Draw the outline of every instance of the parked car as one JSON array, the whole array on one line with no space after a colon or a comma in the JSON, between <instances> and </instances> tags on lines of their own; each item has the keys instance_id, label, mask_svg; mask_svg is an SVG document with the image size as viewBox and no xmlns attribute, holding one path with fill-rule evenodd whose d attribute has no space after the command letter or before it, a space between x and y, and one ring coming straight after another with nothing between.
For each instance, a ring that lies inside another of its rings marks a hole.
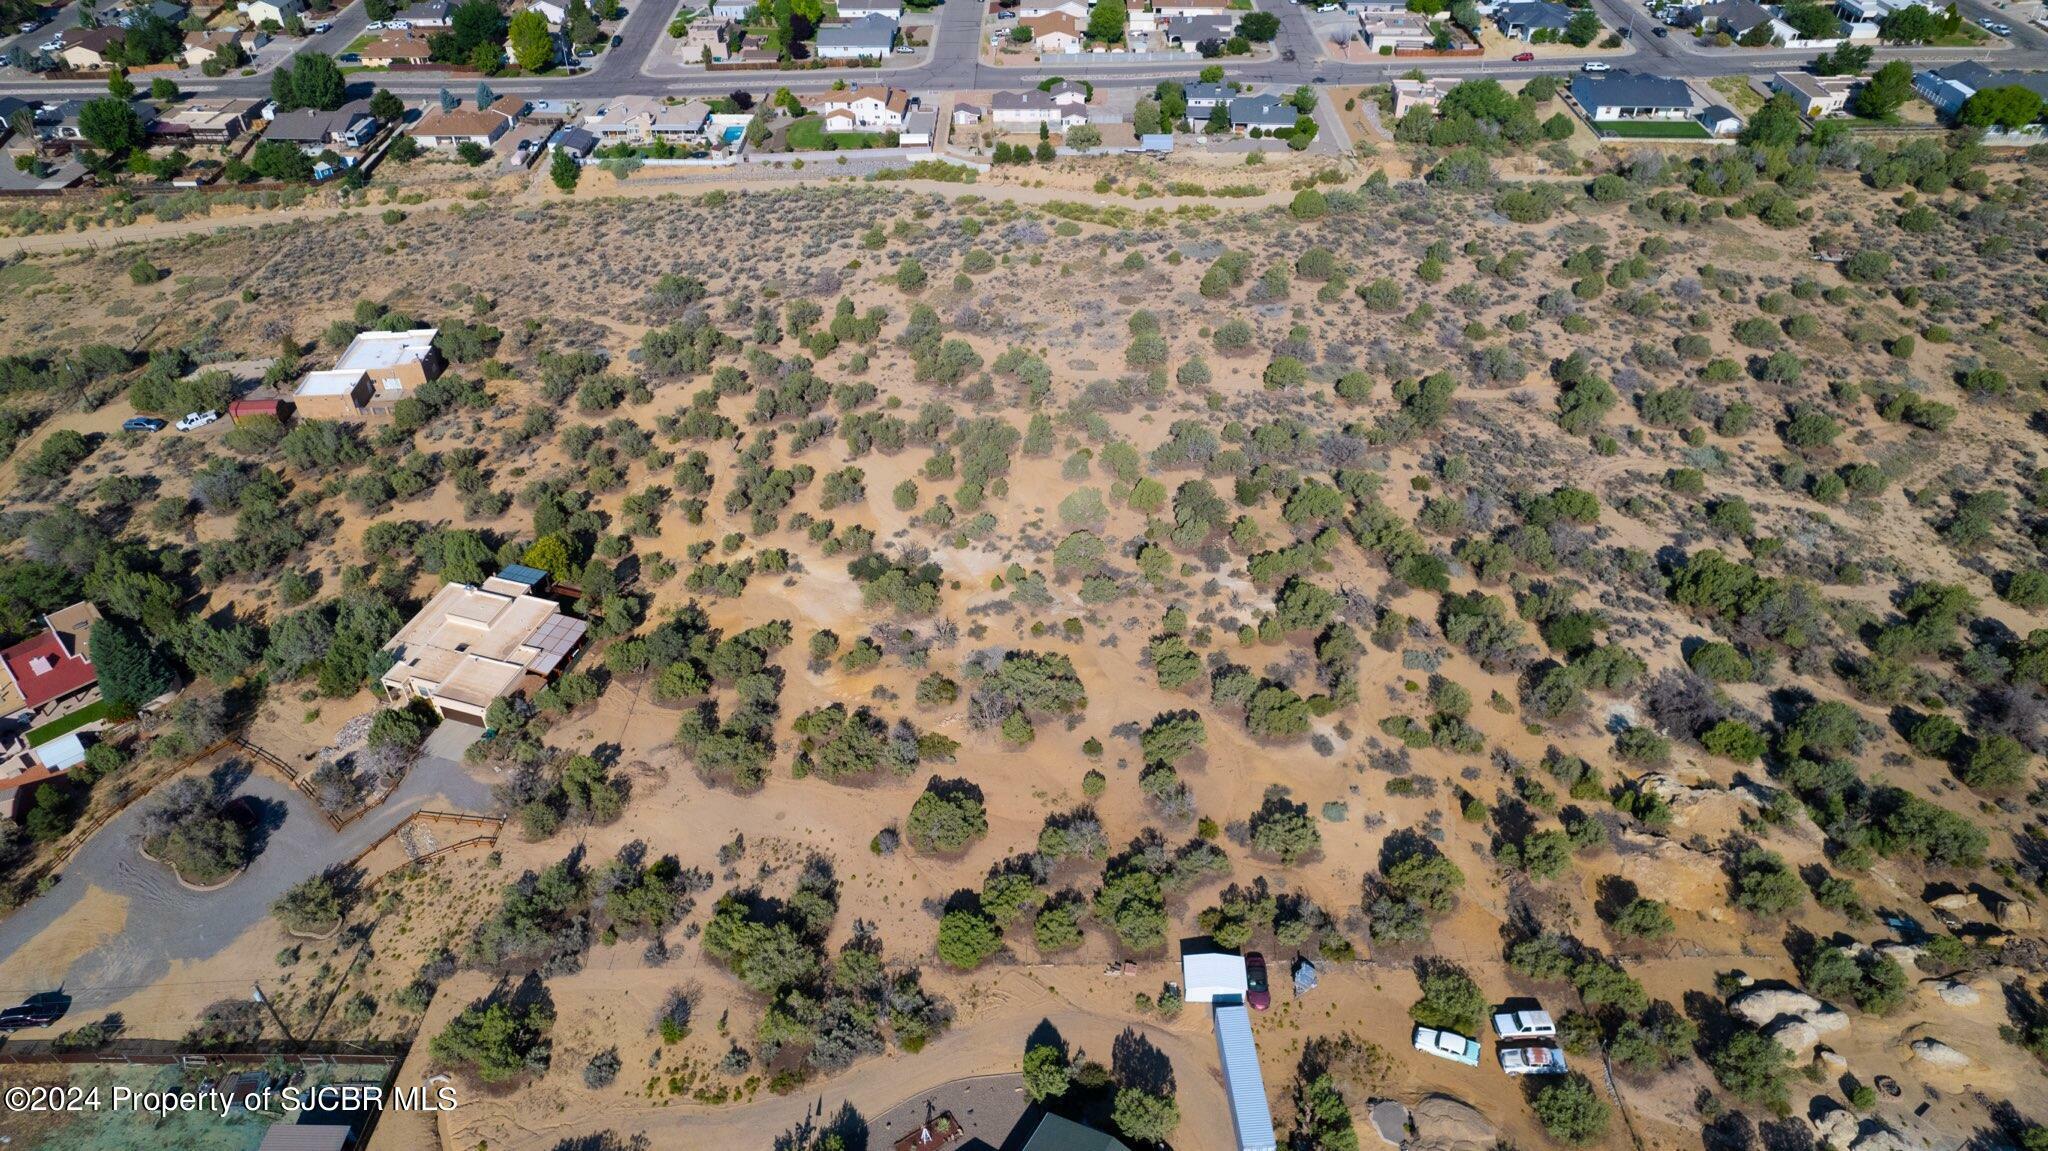
<instances>
[{"instance_id":1,"label":"parked car","mask_svg":"<svg viewBox=\"0 0 2048 1151\"><path fill-rule=\"evenodd\" d=\"M1667 27L1660 25L1653 29L1653 36L1660 38L1665 38L1669 36L1669 31Z\"/></svg>"},{"instance_id":2,"label":"parked car","mask_svg":"<svg viewBox=\"0 0 2048 1151\"><path fill-rule=\"evenodd\" d=\"M1018 17L1014 11L1005 10L998 12L996 17L999 21L1006 20L1014 20Z\"/></svg>"},{"instance_id":3,"label":"parked car","mask_svg":"<svg viewBox=\"0 0 2048 1151\"><path fill-rule=\"evenodd\" d=\"M336 58L338 63L343 64L358 64L362 61L359 53L344 53Z\"/></svg>"},{"instance_id":4,"label":"parked car","mask_svg":"<svg viewBox=\"0 0 2048 1151\"><path fill-rule=\"evenodd\" d=\"M622 35L615 34L610 39L610 47L615 49L620 47L624 41Z\"/></svg>"},{"instance_id":5,"label":"parked car","mask_svg":"<svg viewBox=\"0 0 2048 1151\"><path fill-rule=\"evenodd\" d=\"M1537 1009L1495 1012L1491 1019L1497 1035L1503 1039L1553 1038L1558 1034L1554 1020L1547 1012Z\"/></svg>"},{"instance_id":6,"label":"parked car","mask_svg":"<svg viewBox=\"0 0 2048 1151\"><path fill-rule=\"evenodd\" d=\"M164 420L152 417L137 416L129 418L122 423L122 431L152 433L162 430L168 423Z\"/></svg>"},{"instance_id":7,"label":"parked car","mask_svg":"<svg viewBox=\"0 0 2048 1151\"><path fill-rule=\"evenodd\" d=\"M187 432L210 424L220 419L220 414L214 410L208 410L203 412L195 412L189 413L177 422L176 429L182 432Z\"/></svg>"},{"instance_id":8,"label":"parked car","mask_svg":"<svg viewBox=\"0 0 2048 1151\"><path fill-rule=\"evenodd\" d=\"M1480 1044L1478 1040L1447 1031L1418 1026L1415 1030L1413 1042L1415 1049L1444 1059L1475 1067L1479 1064Z\"/></svg>"},{"instance_id":9,"label":"parked car","mask_svg":"<svg viewBox=\"0 0 2048 1151\"><path fill-rule=\"evenodd\" d=\"M1246 1002L1253 1010L1264 1011L1270 1006L1270 995L1266 963L1261 953L1252 952L1245 955L1245 964L1247 985Z\"/></svg>"},{"instance_id":10,"label":"parked car","mask_svg":"<svg viewBox=\"0 0 2048 1151\"><path fill-rule=\"evenodd\" d=\"M1536 56L1531 52L1524 51L1512 57L1512 62L1533 62Z\"/></svg>"},{"instance_id":11,"label":"parked car","mask_svg":"<svg viewBox=\"0 0 2048 1151\"><path fill-rule=\"evenodd\" d=\"M1562 1075L1568 1071L1564 1053L1556 1047L1547 1044L1518 1047L1506 1047L1498 1049L1498 1056L1503 1071L1510 1076L1531 1075Z\"/></svg>"},{"instance_id":12,"label":"parked car","mask_svg":"<svg viewBox=\"0 0 2048 1151\"><path fill-rule=\"evenodd\" d=\"M594 58L597 54L595 49L586 47L575 50L575 56L580 59L587 59Z\"/></svg>"},{"instance_id":13,"label":"parked car","mask_svg":"<svg viewBox=\"0 0 2048 1151\"><path fill-rule=\"evenodd\" d=\"M10 1032L25 1028L48 1026L61 1018L62 1012L44 1008L24 1005L6 1009L0 1012L0 1032Z\"/></svg>"},{"instance_id":14,"label":"parked car","mask_svg":"<svg viewBox=\"0 0 2048 1151\"><path fill-rule=\"evenodd\" d=\"M1600 61L1587 61L1580 66L1583 73L1603 73L1611 70L1610 64Z\"/></svg>"},{"instance_id":15,"label":"parked car","mask_svg":"<svg viewBox=\"0 0 2048 1151\"><path fill-rule=\"evenodd\" d=\"M370 31L376 31L384 29L386 26L382 21L373 21L366 23L366 29Z\"/></svg>"},{"instance_id":16,"label":"parked car","mask_svg":"<svg viewBox=\"0 0 2048 1151\"><path fill-rule=\"evenodd\" d=\"M332 31L333 27L333 23L324 21L313 24L310 29L313 34L324 34Z\"/></svg>"},{"instance_id":17,"label":"parked car","mask_svg":"<svg viewBox=\"0 0 2048 1151\"><path fill-rule=\"evenodd\" d=\"M1317 6L1316 10L1323 13L1338 11L1341 5L1334 3L1322 3Z\"/></svg>"}]
</instances>

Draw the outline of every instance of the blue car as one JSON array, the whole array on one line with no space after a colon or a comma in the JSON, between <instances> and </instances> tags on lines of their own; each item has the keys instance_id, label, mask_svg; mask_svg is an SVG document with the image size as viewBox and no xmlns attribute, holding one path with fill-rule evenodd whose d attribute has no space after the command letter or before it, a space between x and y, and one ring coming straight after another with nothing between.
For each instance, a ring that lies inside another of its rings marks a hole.
<instances>
[{"instance_id":1,"label":"blue car","mask_svg":"<svg viewBox=\"0 0 2048 1151\"><path fill-rule=\"evenodd\" d=\"M165 420L149 417L135 417L125 420L122 426L122 431L153 433L161 430L167 425Z\"/></svg>"}]
</instances>

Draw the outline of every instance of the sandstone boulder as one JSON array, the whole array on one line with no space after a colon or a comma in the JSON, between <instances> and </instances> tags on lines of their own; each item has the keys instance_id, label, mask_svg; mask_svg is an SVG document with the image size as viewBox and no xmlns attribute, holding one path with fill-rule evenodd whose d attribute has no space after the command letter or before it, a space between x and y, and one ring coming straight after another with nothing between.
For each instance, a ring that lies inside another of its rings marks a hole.
<instances>
[{"instance_id":1,"label":"sandstone boulder","mask_svg":"<svg viewBox=\"0 0 2048 1151\"><path fill-rule=\"evenodd\" d=\"M1969 1066L1972 1061L1969 1056L1939 1040L1931 1038L1922 1038L1912 1042L1911 1047L1912 1054L1922 1061L1934 1066L1946 1069L1960 1069Z\"/></svg>"},{"instance_id":2,"label":"sandstone boulder","mask_svg":"<svg viewBox=\"0 0 2048 1151\"><path fill-rule=\"evenodd\" d=\"M1477 1109L1459 1099L1434 1093L1418 1102L1413 1109L1412 1122L1416 1133L1408 1151L1492 1151L1498 1138L1495 1126Z\"/></svg>"}]
</instances>

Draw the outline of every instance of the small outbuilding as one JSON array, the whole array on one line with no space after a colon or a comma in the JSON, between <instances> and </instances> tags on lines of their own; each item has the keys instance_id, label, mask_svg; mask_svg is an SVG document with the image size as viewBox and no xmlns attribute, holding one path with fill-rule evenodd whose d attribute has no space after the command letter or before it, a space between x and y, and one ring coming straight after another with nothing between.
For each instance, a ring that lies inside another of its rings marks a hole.
<instances>
[{"instance_id":1,"label":"small outbuilding","mask_svg":"<svg viewBox=\"0 0 2048 1151\"><path fill-rule=\"evenodd\" d=\"M1243 1003L1248 987L1245 959L1240 955L1218 952L1205 953L1184 953L1182 986L1186 1003Z\"/></svg>"}]
</instances>

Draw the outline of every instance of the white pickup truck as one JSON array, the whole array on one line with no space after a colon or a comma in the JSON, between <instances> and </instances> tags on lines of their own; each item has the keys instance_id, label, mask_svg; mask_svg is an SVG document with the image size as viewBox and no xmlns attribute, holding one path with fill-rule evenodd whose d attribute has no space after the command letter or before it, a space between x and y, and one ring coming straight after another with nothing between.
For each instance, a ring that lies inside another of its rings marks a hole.
<instances>
[{"instance_id":1,"label":"white pickup truck","mask_svg":"<svg viewBox=\"0 0 2048 1151\"><path fill-rule=\"evenodd\" d=\"M1547 1012L1540 1010L1497 1011L1492 1017L1493 1026L1497 1036L1504 1040L1531 1039L1550 1039L1557 1035L1556 1023Z\"/></svg>"}]
</instances>

